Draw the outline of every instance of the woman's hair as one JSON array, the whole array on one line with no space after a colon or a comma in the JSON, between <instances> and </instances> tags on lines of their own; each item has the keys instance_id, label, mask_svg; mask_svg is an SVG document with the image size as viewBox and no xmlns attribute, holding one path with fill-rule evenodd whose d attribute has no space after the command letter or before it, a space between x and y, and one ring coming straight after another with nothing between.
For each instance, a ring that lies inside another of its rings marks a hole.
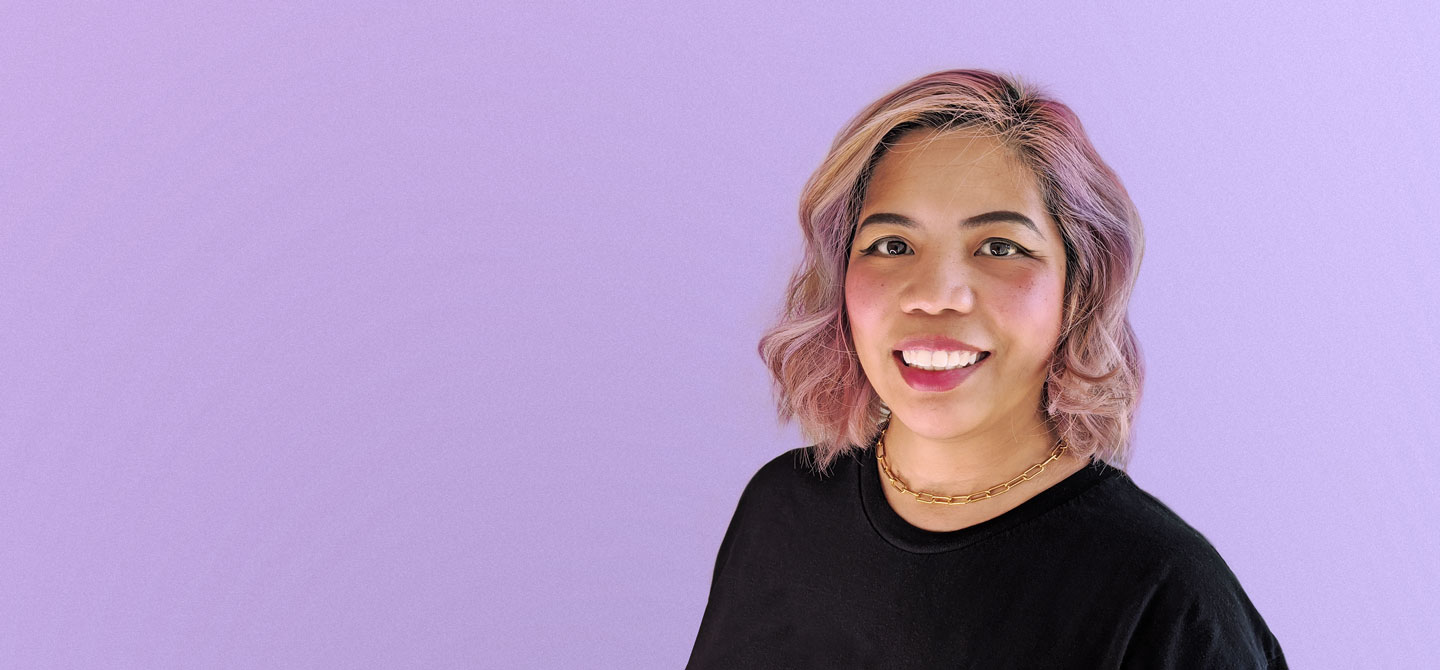
<instances>
[{"instance_id":1,"label":"woman's hair","mask_svg":"<svg viewBox=\"0 0 1440 670\"><path fill-rule=\"evenodd\" d=\"M760 338L758 351L772 374L780 423L798 419L806 439L814 442L815 469L824 474L837 458L873 444L886 409L859 365L845 308L845 275L860 208L875 164L897 137L913 129L966 130L995 137L1034 173L1045 204L1061 231L1067 260L1063 322L1041 400L1053 428L1076 456L1094 455L1122 468L1128 465L1132 421L1140 400L1144 371L1139 344L1126 314L1143 253L1143 233L1139 216L1119 178L1096 153L1073 110L1025 81L983 70L948 70L927 75L903 85L865 108L840 131L826 157L804 186L798 218L806 241L803 259L790 278L783 314Z\"/></svg>"}]
</instances>

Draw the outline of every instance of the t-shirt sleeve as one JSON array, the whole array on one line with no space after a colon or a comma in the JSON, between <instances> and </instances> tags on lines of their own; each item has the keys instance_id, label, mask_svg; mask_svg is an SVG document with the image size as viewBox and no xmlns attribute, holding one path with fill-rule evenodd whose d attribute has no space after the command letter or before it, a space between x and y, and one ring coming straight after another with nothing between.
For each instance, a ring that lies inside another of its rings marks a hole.
<instances>
[{"instance_id":1,"label":"t-shirt sleeve","mask_svg":"<svg viewBox=\"0 0 1440 670\"><path fill-rule=\"evenodd\" d=\"M712 578L712 591L715 584L725 572L725 567L736 550L737 541L749 530L755 507L764 505L763 499L767 494L770 483L775 477L774 473L781 458L771 461L757 471L750 479L742 491L717 553Z\"/></svg>"},{"instance_id":2,"label":"t-shirt sleeve","mask_svg":"<svg viewBox=\"0 0 1440 670\"><path fill-rule=\"evenodd\" d=\"M1121 667L1128 669L1240 669L1289 670L1279 644L1225 562L1207 542L1170 564L1144 604L1125 651Z\"/></svg>"},{"instance_id":3,"label":"t-shirt sleeve","mask_svg":"<svg viewBox=\"0 0 1440 670\"><path fill-rule=\"evenodd\" d=\"M757 507L763 509L767 503L766 497L783 458L776 458L762 468L751 478L742 492L717 553L708 597L687 668L738 667L734 655L740 652L735 646L733 639L745 626L745 620L752 617L753 613L748 611L749 594L744 591L744 581L736 578L727 568L738 553L742 562L748 547L754 544L753 531L754 517Z\"/></svg>"}]
</instances>

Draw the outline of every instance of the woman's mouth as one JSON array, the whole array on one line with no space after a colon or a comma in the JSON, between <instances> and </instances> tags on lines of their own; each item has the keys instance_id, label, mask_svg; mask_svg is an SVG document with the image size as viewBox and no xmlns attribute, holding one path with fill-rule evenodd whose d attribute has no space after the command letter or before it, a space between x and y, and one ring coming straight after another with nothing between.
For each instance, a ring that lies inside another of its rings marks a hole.
<instances>
[{"instance_id":1,"label":"woman's mouth","mask_svg":"<svg viewBox=\"0 0 1440 670\"><path fill-rule=\"evenodd\" d=\"M982 352L973 363L950 369L927 369L906 363L901 351L893 351L892 355L906 383L916 390L934 392L947 391L959 385L979 368L990 356L990 352Z\"/></svg>"}]
</instances>

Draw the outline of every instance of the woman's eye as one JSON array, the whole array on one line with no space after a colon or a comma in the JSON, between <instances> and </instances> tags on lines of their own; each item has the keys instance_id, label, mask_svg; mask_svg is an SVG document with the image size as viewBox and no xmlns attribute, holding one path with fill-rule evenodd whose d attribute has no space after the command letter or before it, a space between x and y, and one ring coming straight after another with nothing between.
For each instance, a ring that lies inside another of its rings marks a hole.
<instances>
[{"instance_id":1,"label":"woman's eye","mask_svg":"<svg viewBox=\"0 0 1440 670\"><path fill-rule=\"evenodd\" d=\"M898 238L888 237L879 239L862 251L862 255L876 255L884 257L892 257L905 254L909 244ZM1009 258L1028 254L1028 252L1013 242L1002 239L992 239L982 243L982 250L986 255L996 258Z\"/></svg>"},{"instance_id":2,"label":"woman's eye","mask_svg":"<svg viewBox=\"0 0 1440 670\"><path fill-rule=\"evenodd\" d=\"M998 257L1009 257L1023 254L1023 250L1017 245L1006 240L988 240L981 246L993 256ZM1007 249L1015 253L1006 253Z\"/></svg>"},{"instance_id":3,"label":"woman's eye","mask_svg":"<svg viewBox=\"0 0 1440 670\"><path fill-rule=\"evenodd\" d=\"M881 238L862 251L862 255L867 255L876 254L876 250L879 249L886 251L895 251L896 249L891 245L898 244L901 249L908 248L908 244L897 238ZM888 253L878 253L878 255L883 256L904 255L902 251L894 254Z\"/></svg>"}]
</instances>

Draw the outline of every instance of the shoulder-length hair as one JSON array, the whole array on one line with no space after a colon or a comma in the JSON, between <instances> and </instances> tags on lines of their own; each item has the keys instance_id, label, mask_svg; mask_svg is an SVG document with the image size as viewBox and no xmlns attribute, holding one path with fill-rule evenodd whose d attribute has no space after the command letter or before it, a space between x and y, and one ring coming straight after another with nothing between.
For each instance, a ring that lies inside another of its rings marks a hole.
<instances>
[{"instance_id":1,"label":"shoulder-length hair","mask_svg":"<svg viewBox=\"0 0 1440 670\"><path fill-rule=\"evenodd\" d=\"M1131 427L1143 386L1144 367L1139 344L1126 312L1143 253L1143 233L1140 218L1119 178L1098 155L1073 111L1035 86L1011 76L973 69L938 71L905 84L866 107L839 132L823 162L804 185L798 216L805 240L804 257L790 277L783 314L760 338L758 352L771 372L780 424L797 418L806 439L813 441L814 468L822 474L841 456L871 447L888 412L859 365L845 308L845 273L862 200L873 168L886 149L901 133L918 128L979 130L996 137L1035 175L1043 199L1063 238L1067 261L1063 320L1042 395L1042 405L1053 428L1075 455L1097 457L1122 468L1128 465Z\"/></svg>"}]
</instances>

